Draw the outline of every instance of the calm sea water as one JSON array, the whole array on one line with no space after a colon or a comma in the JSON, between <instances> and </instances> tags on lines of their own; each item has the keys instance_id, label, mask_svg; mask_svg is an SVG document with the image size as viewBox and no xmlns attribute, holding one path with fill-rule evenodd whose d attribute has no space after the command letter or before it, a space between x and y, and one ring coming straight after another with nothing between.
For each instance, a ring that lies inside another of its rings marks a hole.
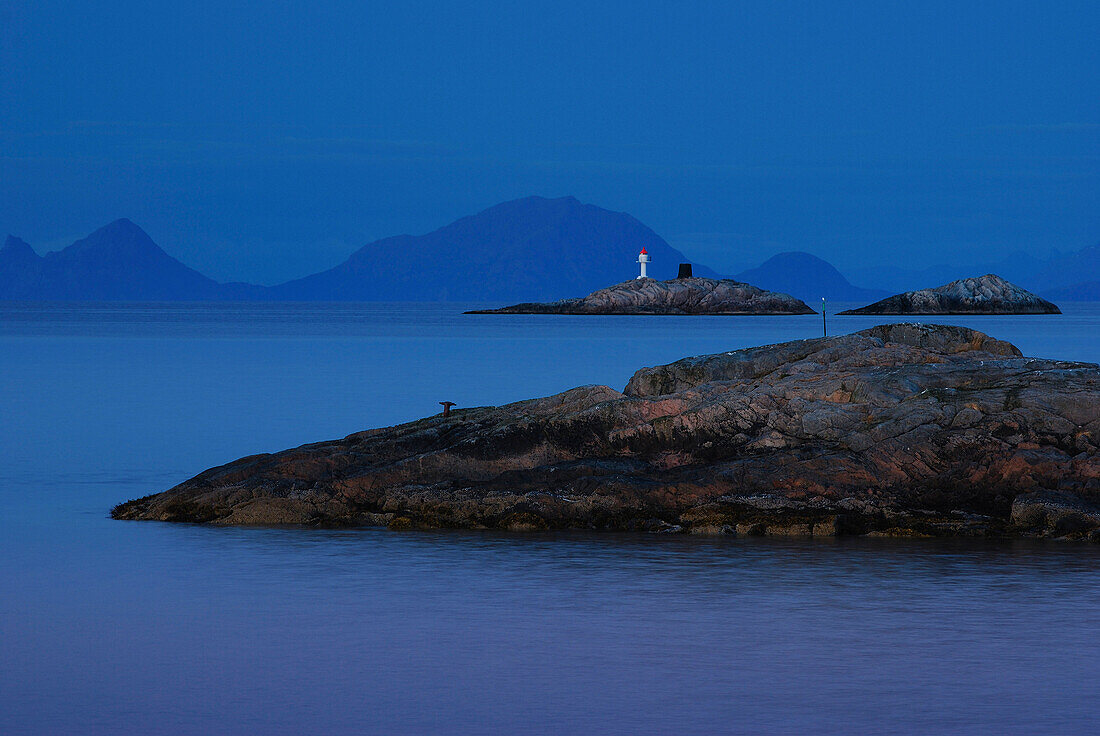
<instances>
[{"instance_id":1,"label":"calm sea water","mask_svg":"<svg viewBox=\"0 0 1100 736\"><path fill-rule=\"evenodd\" d=\"M819 335L820 317L694 318L463 316L462 305L4 305L0 315L0 734L590 733L1065 733L1094 731L1100 708L1100 547L1076 544L863 540L702 539L610 534L397 533L380 530L225 529L109 520L113 503L169 487L207 467L258 451L269 451L434 414L441 399L465 406L506 402L595 382L622 388L634 369L696 354ZM1100 304L1078 304L1061 317L948 318L1015 342L1026 354L1100 362ZM847 333L885 319L832 317L829 329Z\"/></svg>"}]
</instances>

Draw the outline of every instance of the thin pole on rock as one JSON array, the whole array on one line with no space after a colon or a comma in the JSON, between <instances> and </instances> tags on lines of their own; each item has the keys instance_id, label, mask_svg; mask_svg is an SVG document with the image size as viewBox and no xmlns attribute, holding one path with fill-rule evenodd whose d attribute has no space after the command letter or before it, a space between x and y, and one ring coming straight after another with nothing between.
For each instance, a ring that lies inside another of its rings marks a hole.
<instances>
[{"instance_id":1,"label":"thin pole on rock","mask_svg":"<svg viewBox=\"0 0 1100 736\"><path fill-rule=\"evenodd\" d=\"M826 301L825 297L822 297L822 315L823 333L823 337L827 337L826 312Z\"/></svg>"}]
</instances>

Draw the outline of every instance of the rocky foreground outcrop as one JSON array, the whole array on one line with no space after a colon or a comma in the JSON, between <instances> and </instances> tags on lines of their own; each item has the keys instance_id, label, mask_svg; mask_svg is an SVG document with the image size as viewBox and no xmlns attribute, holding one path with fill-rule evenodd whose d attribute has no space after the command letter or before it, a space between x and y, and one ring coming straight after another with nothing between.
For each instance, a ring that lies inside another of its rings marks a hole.
<instances>
[{"instance_id":1,"label":"rocky foreground outcrop","mask_svg":"<svg viewBox=\"0 0 1100 736\"><path fill-rule=\"evenodd\" d=\"M800 300L789 295L765 290L748 284L728 279L690 278L662 281L649 278L631 280L594 292L583 298L571 298L548 303L525 303L492 310L471 310L466 314L568 314L591 315L764 315L815 314L813 310Z\"/></svg>"},{"instance_id":2,"label":"rocky foreground outcrop","mask_svg":"<svg viewBox=\"0 0 1100 736\"><path fill-rule=\"evenodd\" d=\"M988 274L980 277L958 280L939 287L907 292L895 295L861 308L843 311L840 315L938 315L975 314L1061 314L1060 309L1052 303L994 274Z\"/></svg>"},{"instance_id":3,"label":"rocky foreground outcrop","mask_svg":"<svg viewBox=\"0 0 1100 736\"><path fill-rule=\"evenodd\" d=\"M252 456L207 471L166 492L121 504L112 511L115 518L231 524L386 525L395 528L607 529L779 535L833 535L1032 536L1100 539L1100 366L1022 357L1016 347L967 328L894 323L839 337L812 339L692 358L637 371L622 393L606 386L582 386L557 395L496 407L472 408L272 454Z\"/></svg>"}]
</instances>

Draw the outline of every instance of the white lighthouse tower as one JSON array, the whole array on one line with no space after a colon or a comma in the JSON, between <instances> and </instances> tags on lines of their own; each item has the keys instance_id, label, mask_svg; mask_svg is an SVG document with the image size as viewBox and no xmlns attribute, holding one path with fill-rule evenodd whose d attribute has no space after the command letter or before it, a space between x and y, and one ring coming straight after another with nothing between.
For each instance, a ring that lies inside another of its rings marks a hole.
<instances>
[{"instance_id":1,"label":"white lighthouse tower","mask_svg":"<svg viewBox=\"0 0 1100 736\"><path fill-rule=\"evenodd\" d=\"M644 247L643 247L638 257L638 262L640 265L640 275L636 278L641 279L647 278L647 265L650 261L650 257Z\"/></svg>"}]
</instances>

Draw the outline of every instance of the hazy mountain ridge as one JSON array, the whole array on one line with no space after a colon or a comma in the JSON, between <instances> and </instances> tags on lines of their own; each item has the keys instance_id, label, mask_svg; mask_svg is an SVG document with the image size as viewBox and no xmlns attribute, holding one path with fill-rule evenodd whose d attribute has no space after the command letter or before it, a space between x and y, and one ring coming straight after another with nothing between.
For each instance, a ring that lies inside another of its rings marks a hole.
<instances>
[{"instance_id":1,"label":"hazy mountain ridge","mask_svg":"<svg viewBox=\"0 0 1100 736\"><path fill-rule=\"evenodd\" d=\"M637 275L635 259L643 246L652 255L651 274L658 279L674 278L679 264L689 259L632 216L582 203L572 197L552 199L530 197L497 205L421 236L402 235L376 241L361 248L342 264L320 273L272 287L273 298L292 300L351 300L476 301L556 299L584 294ZM718 276L710 268L698 265L695 272L703 276Z\"/></svg>"},{"instance_id":2,"label":"hazy mountain ridge","mask_svg":"<svg viewBox=\"0 0 1100 736\"><path fill-rule=\"evenodd\" d=\"M166 253L136 224L124 218L110 223L64 249L39 256L25 241L9 236L0 252L0 299L133 301L241 299L259 288L243 284L221 284L184 265Z\"/></svg>"},{"instance_id":3,"label":"hazy mountain ridge","mask_svg":"<svg viewBox=\"0 0 1100 736\"><path fill-rule=\"evenodd\" d=\"M832 265L819 257L803 252L785 252L771 257L758 267L739 273L736 279L768 290L790 294L811 305L818 303L823 297L831 301L874 301L890 295L887 291L854 286Z\"/></svg>"},{"instance_id":4,"label":"hazy mountain ridge","mask_svg":"<svg viewBox=\"0 0 1100 736\"><path fill-rule=\"evenodd\" d=\"M997 273L1006 279L1048 299L1100 301L1100 245L1093 245L1078 251L1064 252L1053 250L1045 258L1026 251L1016 251L1008 254L1001 260L988 262L970 267L963 267L940 264L921 269L911 269L892 267L868 267L851 269L850 273L863 283L875 283L896 292L917 290L959 279L962 273Z\"/></svg>"},{"instance_id":5,"label":"hazy mountain ridge","mask_svg":"<svg viewBox=\"0 0 1100 736\"><path fill-rule=\"evenodd\" d=\"M1043 292L1043 296L1049 299L1057 301L1100 301L1100 281L1089 281L1054 289Z\"/></svg>"},{"instance_id":6,"label":"hazy mountain ridge","mask_svg":"<svg viewBox=\"0 0 1100 736\"><path fill-rule=\"evenodd\" d=\"M26 242L11 236L0 251L0 300L91 300L116 301L168 300L407 301L494 301L565 297L590 292L636 275L636 255L643 246L651 255L650 273L659 278L673 278L685 256L632 216L581 203L573 197L556 198L531 197L503 203L460 219L423 236L399 235L370 243L334 268L269 288L245 283L218 283L164 253L142 229L127 219L117 220L62 250L39 257ZM694 264L697 276L719 276L706 266Z\"/></svg>"},{"instance_id":7,"label":"hazy mountain ridge","mask_svg":"<svg viewBox=\"0 0 1100 736\"><path fill-rule=\"evenodd\" d=\"M334 268L271 287L236 282L221 284L180 262L161 249L139 226L126 219L117 220L60 251L39 256L27 242L10 235L0 249L0 300L182 301L187 300L382 301L544 301L581 296L637 275L636 255L643 246L651 254L650 275L659 280L674 278L679 263L691 260L634 217L580 202L572 197L553 198L529 197L496 205L423 235L399 235L368 243ZM805 252L786 252L734 277L753 286L792 295L814 305L824 296L831 301L873 302L894 292L856 286L827 261ZM1009 255L1005 262L976 272L995 272L1043 296L1063 300L1100 300L1100 245L1072 253L1055 253L1046 261L1024 252ZM855 274L879 273L884 280L855 279L900 291L920 289L960 278L964 269L940 266L922 270L854 269ZM718 272L695 262L695 276L719 279Z\"/></svg>"}]
</instances>

